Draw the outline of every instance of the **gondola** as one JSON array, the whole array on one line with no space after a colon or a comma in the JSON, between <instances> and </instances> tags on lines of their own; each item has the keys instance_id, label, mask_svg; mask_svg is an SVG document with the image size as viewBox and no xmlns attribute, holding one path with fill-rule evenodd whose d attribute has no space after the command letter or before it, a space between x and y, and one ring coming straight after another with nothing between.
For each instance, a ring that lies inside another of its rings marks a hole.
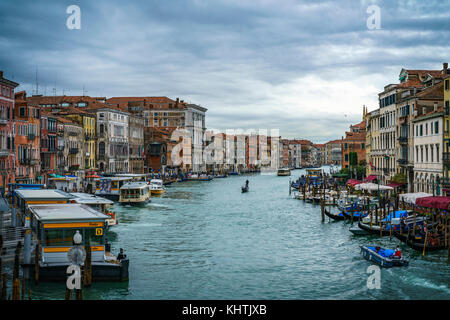
<instances>
[{"instance_id":1,"label":"gondola","mask_svg":"<svg viewBox=\"0 0 450 320\"><path fill-rule=\"evenodd\" d=\"M370 246L360 246L363 257L367 260L375 263L383 267L406 266L409 264L407 260L403 258L394 258L394 250L383 248L380 247L378 252L376 251L376 247Z\"/></svg>"},{"instance_id":2,"label":"gondola","mask_svg":"<svg viewBox=\"0 0 450 320\"><path fill-rule=\"evenodd\" d=\"M355 221L360 219L360 217L363 218L367 216L368 215L367 212L356 211L354 212L353 213L353 220L355 220ZM342 213L347 219L351 219L352 215L352 213L348 211L342 211Z\"/></svg>"},{"instance_id":3,"label":"gondola","mask_svg":"<svg viewBox=\"0 0 450 320\"><path fill-rule=\"evenodd\" d=\"M370 233L379 235L380 233L379 225L378 225L374 223L371 228L370 225L371 224L365 224L360 221L358 221L358 227ZM387 236L390 235L390 231L383 228L382 230L382 234L383 236Z\"/></svg>"},{"instance_id":4,"label":"gondola","mask_svg":"<svg viewBox=\"0 0 450 320\"><path fill-rule=\"evenodd\" d=\"M440 242L441 244L437 246L435 246L427 244L425 247L425 251L427 252L432 251L436 251L448 249L447 248L444 240L440 238ZM411 248L417 251L423 251L424 247L424 243L414 241L410 239L406 239L406 244Z\"/></svg>"},{"instance_id":5,"label":"gondola","mask_svg":"<svg viewBox=\"0 0 450 320\"><path fill-rule=\"evenodd\" d=\"M324 211L325 215L326 215L330 218L334 220L339 221L345 220L345 216L342 213L336 214L328 212L325 208Z\"/></svg>"},{"instance_id":6,"label":"gondola","mask_svg":"<svg viewBox=\"0 0 450 320\"><path fill-rule=\"evenodd\" d=\"M242 193L248 192L249 191L249 187L247 186L244 187L244 186L241 187Z\"/></svg>"}]
</instances>

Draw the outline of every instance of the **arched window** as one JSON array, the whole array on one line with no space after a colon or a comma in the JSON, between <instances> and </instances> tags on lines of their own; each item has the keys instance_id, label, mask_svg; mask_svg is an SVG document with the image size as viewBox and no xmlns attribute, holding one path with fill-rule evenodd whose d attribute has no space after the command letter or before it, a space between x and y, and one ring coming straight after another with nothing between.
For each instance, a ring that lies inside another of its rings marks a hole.
<instances>
[{"instance_id":1,"label":"arched window","mask_svg":"<svg viewBox=\"0 0 450 320\"><path fill-rule=\"evenodd\" d=\"M104 142L100 142L99 145L99 155L104 156L105 154L105 144Z\"/></svg>"}]
</instances>

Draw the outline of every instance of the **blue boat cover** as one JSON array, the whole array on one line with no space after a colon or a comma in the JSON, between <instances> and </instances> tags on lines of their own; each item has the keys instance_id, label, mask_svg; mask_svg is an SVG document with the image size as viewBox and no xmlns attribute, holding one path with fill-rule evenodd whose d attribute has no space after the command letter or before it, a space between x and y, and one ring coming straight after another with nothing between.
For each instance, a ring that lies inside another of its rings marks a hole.
<instances>
[{"instance_id":1,"label":"blue boat cover","mask_svg":"<svg viewBox=\"0 0 450 320\"><path fill-rule=\"evenodd\" d=\"M380 248L380 251L379 249L378 254L382 256L382 257L389 258L393 256L395 252L394 250L390 249ZM376 252L376 251L375 247L370 247L368 246L366 247L372 251Z\"/></svg>"}]
</instances>

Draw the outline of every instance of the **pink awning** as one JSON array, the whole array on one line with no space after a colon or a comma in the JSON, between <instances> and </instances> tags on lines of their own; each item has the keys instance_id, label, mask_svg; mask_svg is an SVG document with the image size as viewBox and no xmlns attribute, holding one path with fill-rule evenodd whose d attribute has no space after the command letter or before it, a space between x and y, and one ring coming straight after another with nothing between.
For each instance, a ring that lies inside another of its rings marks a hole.
<instances>
[{"instance_id":1,"label":"pink awning","mask_svg":"<svg viewBox=\"0 0 450 320\"><path fill-rule=\"evenodd\" d=\"M406 183L401 183L394 182L390 183L386 186L389 186L393 188L396 188L401 186L405 184Z\"/></svg>"},{"instance_id":2,"label":"pink awning","mask_svg":"<svg viewBox=\"0 0 450 320\"><path fill-rule=\"evenodd\" d=\"M350 179L347 181L347 185L349 185L353 187L358 184L360 184L364 182L354 179Z\"/></svg>"},{"instance_id":3,"label":"pink awning","mask_svg":"<svg viewBox=\"0 0 450 320\"><path fill-rule=\"evenodd\" d=\"M375 175L368 175L370 176L366 177L365 181L370 182L377 179L377 176Z\"/></svg>"},{"instance_id":4,"label":"pink awning","mask_svg":"<svg viewBox=\"0 0 450 320\"><path fill-rule=\"evenodd\" d=\"M431 197L426 197L418 198L416 201L416 205L429 208L433 208L445 210L449 210L450 202L450 197L438 196L429 196Z\"/></svg>"}]
</instances>

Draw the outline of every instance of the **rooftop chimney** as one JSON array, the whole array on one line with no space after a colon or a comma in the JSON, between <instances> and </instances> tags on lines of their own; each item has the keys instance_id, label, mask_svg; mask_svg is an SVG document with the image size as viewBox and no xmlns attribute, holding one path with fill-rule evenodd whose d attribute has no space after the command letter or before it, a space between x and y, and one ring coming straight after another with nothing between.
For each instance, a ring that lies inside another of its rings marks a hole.
<instances>
[{"instance_id":1,"label":"rooftop chimney","mask_svg":"<svg viewBox=\"0 0 450 320\"><path fill-rule=\"evenodd\" d=\"M443 63L443 74L447 74L448 72L448 63Z\"/></svg>"},{"instance_id":2,"label":"rooftop chimney","mask_svg":"<svg viewBox=\"0 0 450 320\"><path fill-rule=\"evenodd\" d=\"M436 112L438 107L438 103L436 102L434 102L434 112Z\"/></svg>"},{"instance_id":3,"label":"rooftop chimney","mask_svg":"<svg viewBox=\"0 0 450 320\"><path fill-rule=\"evenodd\" d=\"M3 78L3 72L4 71L0 70L0 78Z\"/></svg>"}]
</instances>

